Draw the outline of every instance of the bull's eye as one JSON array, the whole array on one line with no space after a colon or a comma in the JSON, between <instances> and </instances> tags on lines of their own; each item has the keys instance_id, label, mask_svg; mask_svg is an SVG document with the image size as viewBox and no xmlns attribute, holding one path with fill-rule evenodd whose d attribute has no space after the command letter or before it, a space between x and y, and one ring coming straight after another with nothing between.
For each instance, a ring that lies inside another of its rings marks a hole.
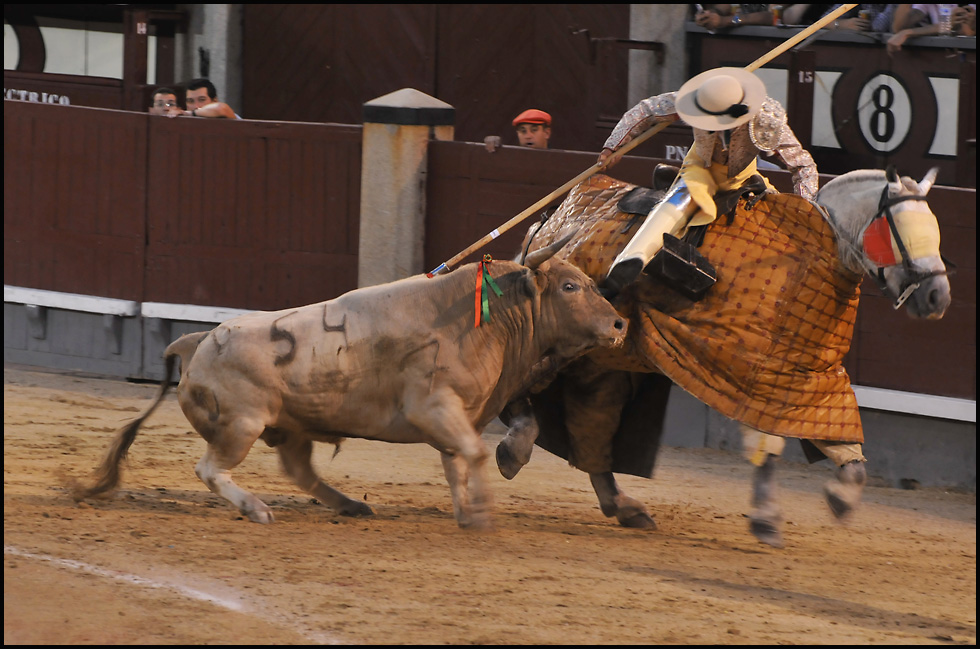
<instances>
[{"instance_id":1,"label":"bull's eye","mask_svg":"<svg viewBox=\"0 0 980 649\"><path fill-rule=\"evenodd\" d=\"M569 292L578 290L578 285L571 281L566 281L563 286L563 290L566 292Z\"/></svg>"}]
</instances>

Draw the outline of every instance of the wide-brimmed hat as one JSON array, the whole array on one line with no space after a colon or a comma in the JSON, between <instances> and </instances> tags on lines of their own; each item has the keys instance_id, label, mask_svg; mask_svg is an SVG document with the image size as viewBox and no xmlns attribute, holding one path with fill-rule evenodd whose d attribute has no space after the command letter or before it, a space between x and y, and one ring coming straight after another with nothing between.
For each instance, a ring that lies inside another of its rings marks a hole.
<instances>
[{"instance_id":1,"label":"wide-brimmed hat","mask_svg":"<svg viewBox=\"0 0 980 649\"><path fill-rule=\"evenodd\" d=\"M728 130L748 122L759 112L766 97L766 89L764 84L757 76L742 68L725 67L706 71L694 77L685 83L675 95L675 109L684 121L692 127L710 131Z\"/></svg>"},{"instance_id":2,"label":"wide-brimmed hat","mask_svg":"<svg viewBox=\"0 0 980 649\"><path fill-rule=\"evenodd\" d=\"M512 123L515 127L521 123L542 124L547 126L551 126L551 116L546 112L536 109L527 109L515 118Z\"/></svg>"}]
</instances>

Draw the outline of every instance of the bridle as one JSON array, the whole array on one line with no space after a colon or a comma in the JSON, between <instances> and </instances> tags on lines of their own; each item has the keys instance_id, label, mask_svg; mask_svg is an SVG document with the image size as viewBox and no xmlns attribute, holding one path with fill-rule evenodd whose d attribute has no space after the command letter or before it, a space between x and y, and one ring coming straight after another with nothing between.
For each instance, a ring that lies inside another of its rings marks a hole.
<instances>
[{"instance_id":1,"label":"bridle","mask_svg":"<svg viewBox=\"0 0 980 649\"><path fill-rule=\"evenodd\" d=\"M887 296L895 300L892 308L898 310L907 300L926 280L939 275L950 275L955 273L955 264L946 259L940 252L940 257L946 266L946 270L936 271L923 271L913 265L911 257L899 233L892 211L893 206L909 201L927 201L926 196L903 195L892 197L888 196L889 185L887 183L882 192L877 212L868 225L868 229L879 219L885 219L894 241L901 255L901 264L907 274L907 283L900 295L896 295L888 288L884 273L885 268L890 266L879 266L869 259L865 248L865 256L870 262L868 269L881 291Z\"/></svg>"}]
</instances>

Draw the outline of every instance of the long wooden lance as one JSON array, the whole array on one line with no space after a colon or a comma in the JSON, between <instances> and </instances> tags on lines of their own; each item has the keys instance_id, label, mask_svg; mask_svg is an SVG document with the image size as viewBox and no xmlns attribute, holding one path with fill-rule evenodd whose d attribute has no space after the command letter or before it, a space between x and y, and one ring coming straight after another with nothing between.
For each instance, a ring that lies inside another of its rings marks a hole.
<instances>
[{"instance_id":1,"label":"long wooden lance","mask_svg":"<svg viewBox=\"0 0 980 649\"><path fill-rule=\"evenodd\" d=\"M578 175L533 204L529 207L428 273L429 277L449 272L456 264L551 203L555 199L562 195L603 168L604 164L597 162ZM858 4L844 4L785 41L745 67L747 71L753 72L788 50L853 8ZM617 151L620 157L668 126L670 122L661 122L632 140Z\"/></svg>"}]
</instances>

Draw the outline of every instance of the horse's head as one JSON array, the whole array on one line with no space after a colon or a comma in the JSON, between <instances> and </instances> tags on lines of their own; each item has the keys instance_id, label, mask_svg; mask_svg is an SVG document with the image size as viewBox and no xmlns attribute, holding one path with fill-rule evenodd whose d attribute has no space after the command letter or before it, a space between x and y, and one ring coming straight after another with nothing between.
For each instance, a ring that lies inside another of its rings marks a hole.
<instances>
[{"instance_id":1,"label":"horse's head","mask_svg":"<svg viewBox=\"0 0 980 649\"><path fill-rule=\"evenodd\" d=\"M905 304L911 317L937 319L942 317L951 301L947 269L939 250L940 234L938 223L925 198L934 183L938 169L932 168L919 183L908 177L899 177L892 167L885 172L862 170L843 175L829 182L817 195L816 201L827 209L842 236L849 239L848 244L859 265L874 277L882 291L894 299L896 309Z\"/></svg>"}]
</instances>

